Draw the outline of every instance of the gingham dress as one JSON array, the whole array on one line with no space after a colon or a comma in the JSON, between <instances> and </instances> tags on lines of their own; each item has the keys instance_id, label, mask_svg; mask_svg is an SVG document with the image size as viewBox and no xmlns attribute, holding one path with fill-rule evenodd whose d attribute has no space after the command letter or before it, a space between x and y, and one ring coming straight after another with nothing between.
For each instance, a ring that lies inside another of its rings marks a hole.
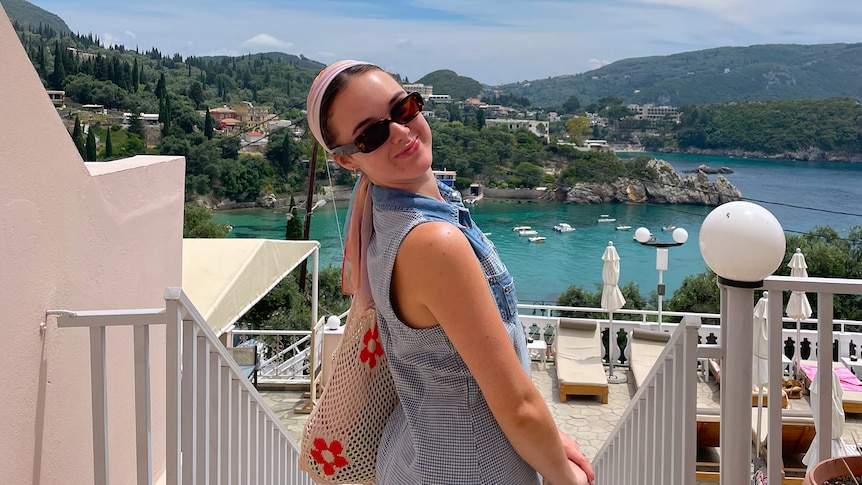
<instances>
[{"instance_id":1,"label":"gingham dress","mask_svg":"<svg viewBox=\"0 0 862 485\"><path fill-rule=\"evenodd\" d=\"M494 418L474 378L440 326L423 329L410 328L397 318L389 298L391 278L397 251L405 235L417 225L429 221L446 221L458 227L468 237L480 262L498 306L504 324L525 372L529 373L529 360L524 332L518 320L513 281L493 245L473 222L458 193L442 183L437 183L445 202L409 192L372 186L374 235L369 246L369 278L378 316L382 343L388 358L400 401L391 414L382 437L377 458L377 485L456 484L539 484L538 475L515 451ZM449 269L453 278L458 278L458 267Z\"/></svg>"}]
</instances>

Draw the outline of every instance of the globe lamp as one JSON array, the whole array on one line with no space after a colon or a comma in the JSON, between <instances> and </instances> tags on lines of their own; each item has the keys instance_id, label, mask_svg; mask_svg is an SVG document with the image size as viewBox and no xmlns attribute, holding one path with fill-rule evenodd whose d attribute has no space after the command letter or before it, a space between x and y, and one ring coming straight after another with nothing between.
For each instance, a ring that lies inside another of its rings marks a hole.
<instances>
[{"instance_id":1,"label":"globe lamp","mask_svg":"<svg viewBox=\"0 0 862 485\"><path fill-rule=\"evenodd\" d=\"M715 208L705 219L700 230L699 245L702 256L707 264L719 277L723 284L753 288L761 286L762 280L773 273L782 262L785 251L785 235L779 222L769 211L758 205L743 201L734 201Z\"/></svg>"},{"instance_id":2,"label":"globe lamp","mask_svg":"<svg viewBox=\"0 0 862 485\"><path fill-rule=\"evenodd\" d=\"M326 328L329 330L336 330L340 327L341 322L338 316L333 315L329 317L328 317L326 321Z\"/></svg>"}]
</instances>

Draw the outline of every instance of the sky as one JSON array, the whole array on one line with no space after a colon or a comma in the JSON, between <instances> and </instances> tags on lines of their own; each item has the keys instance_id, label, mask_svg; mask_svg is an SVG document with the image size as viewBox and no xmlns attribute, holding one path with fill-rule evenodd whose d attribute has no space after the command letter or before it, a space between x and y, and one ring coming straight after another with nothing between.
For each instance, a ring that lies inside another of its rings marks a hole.
<instances>
[{"instance_id":1,"label":"sky","mask_svg":"<svg viewBox=\"0 0 862 485\"><path fill-rule=\"evenodd\" d=\"M305 56L325 64L347 58L370 61L413 82L434 70L449 69L490 86L581 73L627 58L658 56L717 47L765 44L853 43L862 41L862 2L855 0L378 0L152 0L138 1L90 0L83 2L64 0L30 0L34 4L60 16L74 32L95 34L104 42L144 50L155 47L165 55L236 55L273 51Z\"/></svg>"}]
</instances>

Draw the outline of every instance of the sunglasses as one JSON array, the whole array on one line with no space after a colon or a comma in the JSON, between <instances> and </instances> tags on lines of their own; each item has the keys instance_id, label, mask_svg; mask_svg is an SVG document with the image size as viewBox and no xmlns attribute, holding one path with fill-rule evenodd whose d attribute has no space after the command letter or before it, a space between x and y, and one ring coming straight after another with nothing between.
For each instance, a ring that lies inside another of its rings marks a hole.
<instances>
[{"instance_id":1,"label":"sunglasses","mask_svg":"<svg viewBox=\"0 0 862 485\"><path fill-rule=\"evenodd\" d=\"M390 135L390 124L394 122L405 126L419 115L424 106L424 100L419 92L412 92L395 104L387 118L378 121L370 125L357 136L353 142L332 148L331 153L343 156L348 156L357 153L371 153L383 145L388 139Z\"/></svg>"}]
</instances>

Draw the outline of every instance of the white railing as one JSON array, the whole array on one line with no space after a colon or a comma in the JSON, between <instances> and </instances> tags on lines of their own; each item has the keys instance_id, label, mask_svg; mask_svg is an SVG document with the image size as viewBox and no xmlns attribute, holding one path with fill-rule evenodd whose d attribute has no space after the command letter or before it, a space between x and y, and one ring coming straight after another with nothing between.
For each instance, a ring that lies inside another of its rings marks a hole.
<instances>
[{"instance_id":1,"label":"white railing","mask_svg":"<svg viewBox=\"0 0 862 485\"><path fill-rule=\"evenodd\" d=\"M310 367L311 337L311 332L299 330L251 330L234 328L227 332L227 337L229 341L236 337L235 346L248 345L252 344L257 346L260 357L259 381L271 384L289 384L306 385L310 383L311 371Z\"/></svg>"},{"instance_id":2,"label":"white railing","mask_svg":"<svg viewBox=\"0 0 862 485\"><path fill-rule=\"evenodd\" d=\"M180 288L167 288L165 292L166 308L96 311L49 310L48 314L57 316L59 327L84 327L90 330L90 361L92 381L94 464L94 484L108 484L109 466L108 397L111 393L106 380L106 326L132 326L134 342L135 396L136 471L127 473L139 485L153 483L151 416L154 409L166 406L166 446L165 481L169 484L313 484L309 476L297 468L298 445L247 379ZM154 355L166 358L167 388L165 402L153 402L150 396L150 358L149 337L150 327L166 326L166 354L155 350Z\"/></svg>"},{"instance_id":3,"label":"white railing","mask_svg":"<svg viewBox=\"0 0 862 485\"><path fill-rule=\"evenodd\" d=\"M833 360L832 343L836 336L833 330L833 297L837 294L862 295L862 280L819 278L798 278L774 276L766 279L761 288L721 287L722 309L719 344L697 346L699 323L680 323L644 384L639 388L623 416L594 460L598 484L630 484L695 483L696 418L696 361L700 358L722 358L722 371L720 409L720 454L719 471L721 484L751 483L751 447L753 310L755 291L769 290L769 366L768 385L769 389L781 389L783 382L783 339L790 335L795 340L795 329L783 329L783 292L800 291L817 296L817 318L805 321L817 323L816 335L807 335L815 342L831 342L816 356L819 369L831 369ZM766 476L782 480L782 433L770 432L767 439ZM832 380L829 372L818 372L816 378L821 391L816 404L821 409L831 409ZM769 399L767 406L768 430L782 429L782 399ZM839 356L847 356L849 342L860 338L859 332L838 332ZM820 413L816 425L819 435L831 436L832 417L830 413ZM820 460L831 457L830 440L817 440ZM843 331L845 325L859 322L840 322ZM703 335L705 325L699 331Z\"/></svg>"},{"instance_id":4,"label":"white railing","mask_svg":"<svg viewBox=\"0 0 862 485\"><path fill-rule=\"evenodd\" d=\"M601 485L660 484L695 484L695 462L696 376L698 323L685 323L677 327L644 382L637 391L606 442L598 452L593 462L596 473L596 483Z\"/></svg>"}]
</instances>

